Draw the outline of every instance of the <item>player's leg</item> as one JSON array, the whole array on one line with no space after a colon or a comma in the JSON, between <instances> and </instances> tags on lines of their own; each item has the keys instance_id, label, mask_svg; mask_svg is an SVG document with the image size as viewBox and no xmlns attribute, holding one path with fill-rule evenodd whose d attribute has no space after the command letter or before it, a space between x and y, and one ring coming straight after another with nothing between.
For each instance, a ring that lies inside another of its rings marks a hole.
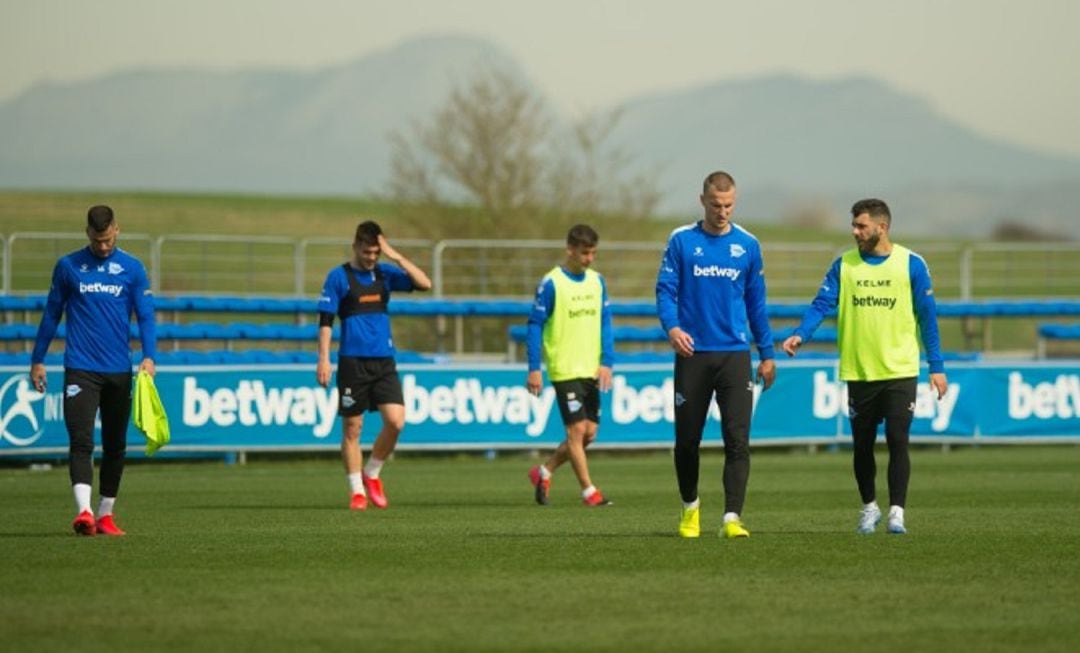
<instances>
[{"instance_id":1,"label":"player's leg","mask_svg":"<svg viewBox=\"0 0 1080 653\"><path fill-rule=\"evenodd\" d=\"M102 443L103 454L101 463L99 493L101 498L97 518L97 529L99 533L109 535L124 535L124 531L114 524L113 510L123 474L126 454L126 438L131 409L132 373L103 375L100 404Z\"/></svg>"},{"instance_id":2,"label":"player's leg","mask_svg":"<svg viewBox=\"0 0 1080 653\"><path fill-rule=\"evenodd\" d=\"M337 385L339 396L339 405L338 412L342 419L341 456L350 490L350 510L364 510L367 506L367 498L362 479L363 460L360 445L360 438L363 422L363 413L368 408L366 387L360 375L359 362L355 357L339 356L337 375Z\"/></svg>"},{"instance_id":3,"label":"player's leg","mask_svg":"<svg viewBox=\"0 0 1080 653\"><path fill-rule=\"evenodd\" d=\"M683 537L698 537L700 532L698 487L700 464L700 443L712 396L711 361L709 354L699 353L687 357L676 356L674 372L675 436L674 459L680 495L683 505L678 534Z\"/></svg>"},{"instance_id":4,"label":"player's leg","mask_svg":"<svg viewBox=\"0 0 1080 653\"><path fill-rule=\"evenodd\" d=\"M863 506L858 519L857 532L864 534L872 533L881 519L881 512L876 501L876 462L874 454L874 448L877 435L878 425L881 421L879 403L882 386L881 382L868 382L848 381L848 391L849 417L853 440L853 469Z\"/></svg>"},{"instance_id":5,"label":"player's leg","mask_svg":"<svg viewBox=\"0 0 1080 653\"><path fill-rule=\"evenodd\" d=\"M371 400L378 408L382 421L382 426L372 448L368 461L363 470L363 479L368 496L376 507L386 508L388 504L380 475L384 463L393 454L405 423L405 417L403 391L393 358L370 362L371 374L377 378L371 388Z\"/></svg>"},{"instance_id":6,"label":"player's leg","mask_svg":"<svg viewBox=\"0 0 1080 653\"><path fill-rule=\"evenodd\" d=\"M887 475L890 500L887 529L890 533L899 534L907 533L904 523L904 511L911 470L909 452L909 435L915 409L917 378L908 378L891 381L884 393L885 436L889 452L889 459Z\"/></svg>"},{"instance_id":7,"label":"player's leg","mask_svg":"<svg viewBox=\"0 0 1080 653\"><path fill-rule=\"evenodd\" d=\"M675 436L674 459L680 495L684 504L697 501L700 461L700 444L713 390L712 385L711 360L707 354L697 353L690 357L676 357L674 373Z\"/></svg>"},{"instance_id":8,"label":"player's leg","mask_svg":"<svg viewBox=\"0 0 1080 653\"><path fill-rule=\"evenodd\" d=\"M750 470L750 457L749 434L752 415L754 386L751 375L751 359L748 351L719 354L719 364L714 379L716 399L721 415L721 430L724 443L724 462L723 481L725 492L725 510L722 533L727 537L747 537L750 533L741 525L741 515L743 511Z\"/></svg>"},{"instance_id":9,"label":"player's leg","mask_svg":"<svg viewBox=\"0 0 1080 653\"><path fill-rule=\"evenodd\" d=\"M77 508L77 516L73 524L74 530L81 535L95 535L96 526L90 505L93 479L93 469L92 458L94 445L93 440L94 423L100 401L100 382L97 375L83 371L66 369L64 375L64 419L69 438L69 476Z\"/></svg>"}]
</instances>

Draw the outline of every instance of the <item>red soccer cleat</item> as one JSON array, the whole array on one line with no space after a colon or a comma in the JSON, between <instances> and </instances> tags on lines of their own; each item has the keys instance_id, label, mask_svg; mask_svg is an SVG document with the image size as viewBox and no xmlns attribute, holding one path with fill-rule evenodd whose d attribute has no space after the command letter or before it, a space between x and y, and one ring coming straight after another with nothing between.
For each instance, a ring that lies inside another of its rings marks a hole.
<instances>
[{"instance_id":1,"label":"red soccer cleat","mask_svg":"<svg viewBox=\"0 0 1080 653\"><path fill-rule=\"evenodd\" d=\"M605 498L599 490L598 490L587 498L583 498L583 502L586 506L593 507L599 507L612 505L611 501Z\"/></svg>"},{"instance_id":2,"label":"red soccer cleat","mask_svg":"<svg viewBox=\"0 0 1080 653\"><path fill-rule=\"evenodd\" d=\"M110 536L122 536L126 534L123 530L116 526L112 514L109 515L105 515L99 518L96 523L96 529L98 534Z\"/></svg>"},{"instance_id":3,"label":"red soccer cleat","mask_svg":"<svg viewBox=\"0 0 1080 653\"><path fill-rule=\"evenodd\" d=\"M350 510L359 511L366 510L368 503L367 497L363 494L357 493L352 495L350 503Z\"/></svg>"},{"instance_id":4,"label":"red soccer cleat","mask_svg":"<svg viewBox=\"0 0 1080 653\"><path fill-rule=\"evenodd\" d=\"M377 478L371 478L365 475L362 478L365 489L372 504L377 508L384 509L388 507L388 502L383 489L383 485L381 479Z\"/></svg>"},{"instance_id":5,"label":"red soccer cleat","mask_svg":"<svg viewBox=\"0 0 1080 653\"><path fill-rule=\"evenodd\" d=\"M540 466L535 466L529 469L528 475L530 482L535 487L534 497L537 504L542 505L548 505L549 501L548 497L551 482L550 478L546 479L540 478Z\"/></svg>"},{"instance_id":6,"label":"red soccer cleat","mask_svg":"<svg viewBox=\"0 0 1080 653\"><path fill-rule=\"evenodd\" d=\"M90 536L94 536L97 531L93 514L88 510L84 510L74 519L72 526L74 531L77 535Z\"/></svg>"}]
</instances>

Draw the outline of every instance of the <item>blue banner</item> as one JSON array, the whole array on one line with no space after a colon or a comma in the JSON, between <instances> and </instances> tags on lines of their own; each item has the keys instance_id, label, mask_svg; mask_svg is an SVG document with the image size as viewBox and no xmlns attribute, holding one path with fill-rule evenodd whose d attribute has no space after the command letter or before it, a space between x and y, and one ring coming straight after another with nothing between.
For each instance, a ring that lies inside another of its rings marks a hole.
<instances>
[{"instance_id":1,"label":"blue banner","mask_svg":"<svg viewBox=\"0 0 1080 653\"><path fill-rule=\"evenodd\" d=\"M315 384L313 365L263 366L161 367L155 380L170 420L172 440L166 451L199 451L337 449L340 436L336 388L324 389ZM931 442L1080 441L1080 361L956 364L948 367L949 392L939 401L925 379L920 379L911 438ZM550 447L563 440L563 428L551 386L537 398L526 392L524 366L400 365L406 407L406 425L400 448L465 449ZM838 382L835 361L779 361L776 384L767 393L756 388L752 440L757 445L843 442L849 438L846 384ZM612 390L603 397L599 447L671 446L673 438L674 401L671 365L636 365L617 368ZM49 368L50 390L44 394L34 391L24 368L0 367L0 454L67 452L67 437L63 419L62 368ZM720 445L719 415L714 405L703 440L707 446ZM363 442L370 443L381 424L378 413L369 413L365 419ZM143 437L132 427L129 433L129 451L138 453Z\"/></svg>"}]
</instances>

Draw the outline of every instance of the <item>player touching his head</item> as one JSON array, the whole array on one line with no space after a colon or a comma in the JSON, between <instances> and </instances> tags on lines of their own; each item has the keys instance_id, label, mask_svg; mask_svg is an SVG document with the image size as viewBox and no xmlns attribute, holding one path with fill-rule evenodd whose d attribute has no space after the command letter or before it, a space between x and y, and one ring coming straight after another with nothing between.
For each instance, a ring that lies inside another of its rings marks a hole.
<instances>
[{"instance_id":1,"label":"player touching his head","mask_svg":"<svg viewBox=\"0 0 1080 653\"><path fill-rule=\"evenodd\" d=\"M369 500L380 509L388 506L380 474L383 464L394 451L405 421L403 392L396 368L394 347L387 308L391 292L427 291L432 285L426 273L388 243L379 224L367 220L356 227L352 260L331 270L325 280L318 306L319 316L317 382L324 387L329 387L332 370L330 354L334 316L341 318L337 379L343 433L341 453L351 493L350 506L351 510L365 510ZM383 425L374 443L367 465L363 464L360 439L364 411L380 413ZM397 265L378 262L382 255Z\"/></svg>"}]
</instances>

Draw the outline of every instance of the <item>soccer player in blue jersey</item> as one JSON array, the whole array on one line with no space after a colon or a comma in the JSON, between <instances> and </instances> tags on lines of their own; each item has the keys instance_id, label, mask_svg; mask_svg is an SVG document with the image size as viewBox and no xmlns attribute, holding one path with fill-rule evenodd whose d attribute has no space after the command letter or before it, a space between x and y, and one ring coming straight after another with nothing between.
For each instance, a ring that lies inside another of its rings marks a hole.
<instances>
[{"instance_id":1,"label":"soccer player in blue jersey","mask_svg":"<svg viewBox=\"0 0 1080 653\"><path fill-rule=\"evenodd\" d=\"M840 379L847 382L850 421L854 445L853 467L863 504L856 529L859 534L872 534L883 516L876 501L874 448L879 423L884 422L889 461L887 474L890 500L887 531L894 534L905 534L904 512L910 475L909 432L914 414L919 366L918 330L921 334L929 367L930 382L941 400L947 389L930 272L922 256L890 241L891 213L885 201L865 198L852 206L852 233L857 246L835 260L795 333L784 341L781 348L792 357L833 308L837 308Z\"/></svg>"},{"instance_id":2,"label":"soccer player in blue jersey","mask_svg":"<svg viewBox=\"0 0 1080 653\"><path fill-rule=\"evenodd\" d=\"M750 536L741 519L750 467L749 431L752 413L755 379L768 389L775 379L774 347L766 312L766 290L760 244L752 234L731 221L736 201L736 185L729 173L718 171L705 178L700 201L705 212L701 221L673 230L662 258L656 284L658 317L676 354L674 371L675 435L674 461L683 505L678 535L691 538L700 536L700 505L698 487L702 433L714 392L719 409L725 456L723 476L725 508L720 535L729 538ZM756 344L760 358L756 376L752 377L751 342Z\"/></svg>"},{"instance_id":3,"label":"soccer player in blue jersey","mask_svg":"<svg viewBox=\"0 0 1080 653\"><path fill-rule=\"evenodd\" d=\"M604 277L589 268L595 258L599 236L590 226L578 224L569 229L566 240L566 257L564 263L548 272L538 287L535 302L528 321L527 355L529 369L525 385L532 394L539 395L543 385L541 357L546 364L549 379L554 387L566 434L565 439L545 463L530 469L529 478L535 489L534 499L541 505L547 505L552 473L568 459L581 486L582 500L586 506L607 506L611 503L593 484L589 473L585 450L596 439L600 418L600 393L610 390L614 354L610 307Z\"/></svg>"},{"instance_id":4,"label":"soccer player in blue jersey","mask_svg":"<svg viewBox=\"0 0 1080 653\"><path fill-rule=\"evenodd\" d=\"M382 466L393 452L405 422L404 399L394 357L395 353L387 308L391 292L427 291L432 285L426 273L388 243L379 224L367 220L358 225L355 234L352 260L331 270L325 280L318 306L319 315L317 383L328 388L332 370L330 354L334 316L341 318L337 379L343 434L341 452L351 492L350 506L351 510L365 510L369 500L378 508L386 508L388 503L380 476ZM379 411L383 424L373 446L367 465L363 464L360 439L364 411ZM381 254L397 265L378 262Z\"/></svg>"},{"instance_id":5,"label":"soccer player in blue jersey","mask_svg":"<svg viewBox=\"0 0 1080 653\"><path fill-rule=\"evenodd\" d=\"M115 522L113 512L124 468L128 422L131 409L132 371L130 344L130 322L133 311L137 319L142 349L140 369L155 374L156 335L153 299L146 271L139 260L115 246L120 230L111 207L100 205L89 208L86 231L90 245L63 257L55 264L51 286L32 352L30 374L34 387L41 392L46 391L47 377L44 360L62 317L66 314L66 344L64 356L64 416L69 438L69 473L78 513L72 525L77 535L125 535ZM101 425L100 501L96 519L91 507L95 415L100 411Z\"/></svg>"}]
</instances>

